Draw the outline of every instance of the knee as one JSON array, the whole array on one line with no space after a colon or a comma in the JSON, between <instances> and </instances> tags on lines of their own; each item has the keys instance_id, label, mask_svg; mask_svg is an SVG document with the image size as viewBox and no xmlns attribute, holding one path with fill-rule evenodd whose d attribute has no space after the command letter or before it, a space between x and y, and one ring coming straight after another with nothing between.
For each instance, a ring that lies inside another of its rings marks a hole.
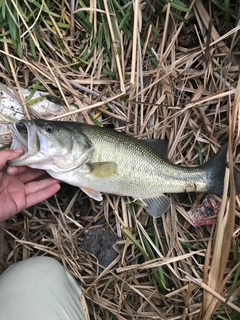
<instances>
[{"instance_id":1,"label":"knee","mask_svg":"<svg viewBox=\"0 0 240 320\"><path fill-rule=\"evenodd\" d=\"M34 288L39 283L43 284L44 283L48 284L49 282L52 284L66 277L66 272L64 268L58 261L53 258L47 257L33 257L28 259L24 260L13 265L4 272L0 278L0 283L7 282L17 284L21 287L27 284Z\"/></svg>"}]
</instances>

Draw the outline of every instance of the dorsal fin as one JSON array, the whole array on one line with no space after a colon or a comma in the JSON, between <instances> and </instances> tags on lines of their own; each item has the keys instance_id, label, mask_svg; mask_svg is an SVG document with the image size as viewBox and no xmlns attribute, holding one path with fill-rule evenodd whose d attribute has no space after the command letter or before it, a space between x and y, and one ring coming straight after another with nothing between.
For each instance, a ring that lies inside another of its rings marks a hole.
<instances>
[{"instance_id":1,"label":"dorsal fin","mask_svg":"<svg viewBox=\"0 0 240 320\"><path fill-rule=\"evenodd\" d=\"M145 140L141 140L145 143L151 148L155 151L161 156L166 159L168 159L168 140L166 139L149 139Z\"/></svg>"}]
</instances>

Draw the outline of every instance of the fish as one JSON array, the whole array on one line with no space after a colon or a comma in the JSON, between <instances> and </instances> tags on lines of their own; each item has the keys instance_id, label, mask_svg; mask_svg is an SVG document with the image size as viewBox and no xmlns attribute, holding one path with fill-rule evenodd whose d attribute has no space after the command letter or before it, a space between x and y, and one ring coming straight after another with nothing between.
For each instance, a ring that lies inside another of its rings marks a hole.
<instances>
[{"instance_id":1,"label":"fish","mask_svg":"<svg viewBox=\"0 0 240 320\"><path fill-rule=\"evenodd\" d=\"M115 130L87 124L67 121L53 121L42 119L27 120L23 119L10 124L12 139L11 149L15 150L20 148L24 150L24 154L18 158L8 162L9 166L25 166L45 170L53 177L71 185L78 187L90 197L98 201L103 201L102 193L112 194L131 197L135 200L140 200L149 214L156 218L161 217L169 208L171 204L170 198L166 194L172 193L201 192L215 194L223 194L225 168L226 164L227 142L208 162L196 167L187 167L176 165L168 160L166 140L155 139L147 140L141 140Z\"/></svg>"}]
</instances>

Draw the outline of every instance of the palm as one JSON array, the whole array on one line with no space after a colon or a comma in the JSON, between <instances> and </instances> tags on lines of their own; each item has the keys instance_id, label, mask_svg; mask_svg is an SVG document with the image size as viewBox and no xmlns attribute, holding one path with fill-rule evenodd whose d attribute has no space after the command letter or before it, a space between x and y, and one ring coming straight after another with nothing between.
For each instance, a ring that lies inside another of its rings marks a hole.
<instances>
[{"instance_id":1,"label":"palm","mask_svg":"<svg viewBox=\"0 0 240 320\"><path fill-rule=\"evenodd\" d=\"M35 190L38 186L35 184L38 182L27 183L30 181L38 177L42 172L37 170L33 171L33 170L29 168L25 168L25 169L20 175L16 176L7 175L6 171L0 173L0 179L1 183L0 190L0 203L7 203L7 208L2 207L10 212L18 212L22 210L27 207L28 203L27 202L27 197L30 193L35 191L31 189L31 185L35 185Z\"/></svg>"},{"instance_id":2,"label":"palm","mask_svg":"<svg viewBox=\"0 0 240 320\"><path fill-rule=\"evenodd\" d=\"M59 190L60 186L57 180L52 178L45 178L40 180L40 177L46 175L44 171L25 167L18 168L16 175L9 174L6 169L6 162L14 157L15 159L17 155L11 154L15 151L9 150L0 152L4 156L0 158L0 222L14 215L20 211L44 200L51 196Z\"/></svg>"}]
</instances>

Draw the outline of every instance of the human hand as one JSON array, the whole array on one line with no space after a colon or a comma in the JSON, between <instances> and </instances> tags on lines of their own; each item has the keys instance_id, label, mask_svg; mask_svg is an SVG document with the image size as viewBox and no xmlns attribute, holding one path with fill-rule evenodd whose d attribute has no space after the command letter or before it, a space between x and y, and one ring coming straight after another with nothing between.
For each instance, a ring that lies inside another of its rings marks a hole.
<instances>
[{"instance_id":1,"label":"human hand","mask_svg":"<svg viewBox=\"0 0 240 320\"><path fill-rule=\"evenodd\" d=\"M2 150L0 153L0 222L1 222L13 216L19 212L48 198L55 194L60 188L59 181L51 177L40 179L41 176L46 175L45 171L36 169L32 169L28 167L7 167L7 161L20 157L23 153L23 150Z\"/></svg>"}]
</instances>

